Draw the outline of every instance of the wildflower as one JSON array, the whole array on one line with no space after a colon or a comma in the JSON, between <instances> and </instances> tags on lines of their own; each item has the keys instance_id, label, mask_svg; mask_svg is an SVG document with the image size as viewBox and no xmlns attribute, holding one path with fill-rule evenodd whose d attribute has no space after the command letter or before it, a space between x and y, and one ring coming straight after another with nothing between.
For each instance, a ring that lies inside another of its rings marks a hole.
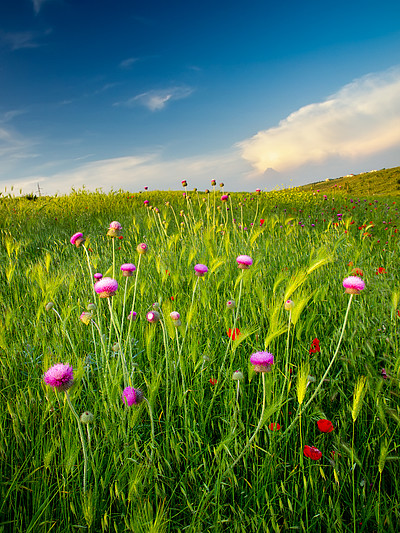
<instances>
[{"instance_id":1,"label":"wildflower","mask_svg":"<svg viewBox=\"0 0 400 533\"><path fill-rule=\"evenodd\" d=\"M79 233L75 233L70 239L70 243L75 246L78 247L85 242L85 240L82 233L78 232Z\"/></svg>"},{"instance_id":2,"label":"wildflower","mask_svg":"<svg viewBox=\"0 0 400 533\"><path fill-rule=\"evenodd\" d=\"M365 288L365 284L363 280L360 278L355 276L351 276L346 278L345 278L343 282L343 285L346 290L345 292L349 294L358 294Z\"/></svg>"},{"instance_id":3,"label":"wildflower","mask_svg":"<svg viewBox=\"0 0 400 533\"><path fill-rule=\"evenodd\" d=\"M258 195L261 191L261 189L257 188L256 191L256 192Z\"/></svg>"},{"instance_id":4,"label":"wildflower","mask_svg":"<svg viewBox=\"0 0 400 533\"><path fill-rule=\"evenodd\" d=\"M187 181L186 180L182 180L182 182L181 182L183 187L186 187L187 185Z\"/></svg>"},{"instance_id":5,"label":"wildflower","mask_svg":"<svg viewBox=\"0 0 400 533\"><path fill-rule=\"evenodd\" d=\"M318 428L321 432L325 433L329 433L333 431L334 427L331 421L330 421L326 419L321 419L317 421Z\"/></svg>"},{"instance_id":6,"label":"wildflower","mask_svg":"<svg viewBox=\"0 0 400 533\"><path fill-rule=\"evenodd\" d=\"M136 269L135 265L131 263L122 264L120 268L124 277L132 277Z\"/></svg>"},{"instance_id":7,"label":"wildflower","mask_svg":"<svg viewBox=\"0 0 400 533\"><path fill-rule=\"evenodd\" d=\"M250 257L246 255L239 255L236 260L240 269L247 269L251 266L253 262L251 258L252 257Z\"/></svg>"},{"instance_id":8,"label":"wildflower","mask_svg":"<svg viewBox=\"0 0 400 533\"><path fill-rule=\"evenodd\" d=\"M137 313L135 311L131 311L128 316L127 319L130 320L135 321L137 317Z\"/></svg>"},{"instance_id":9,"label":"wildflower","mask_svg":"<svg viewBox=\"0 0 400 533\"><path fill-rule=\"evenodd\" d=\"M310 354L315 353L319 353L320 351L320 344L319 346L320 340L319 342L318 338L315 338L312 342L311 346L309 350L309 352Z\"/></svg>"},{"instance_id":10,"label":"wildflower","mask_svg":"<svg viewBox=\"0 0 400 533\"><path fill-rule=\"evenodd\" d=\"M357 268L354 268L351 272L352 275L355 276L360 276L362 277L364 273L362 269L355 267Z\"/></svg>"},{"instance_id":11,"label":"wildflower","mask_svg":"<svg viewBox=\"0 0 400 533\"><path fill-rule=\"evenodd\" d=\"M122 230L122 226L118 221L114 221L110 223L109 228L107 234L107 236L114 237L118 237L120 234Z\"/></svg>"},{"instance_id":12,"label":"wildflower","mask_svg":"<svg viewBox=\"0 0 400 533\"><path fill-rule=\"evenodd\" d=\"M303 452L305 457L307 457L313 460L319 460L322 456L322 452L318 449L316 447L305 445L304 448Z\"/></svg>"},{"instance_id":13,"label":"wildflower","mask_svg":"<svg viewBox=\"0 0 400 533\"><path fill-rule=\"evenodd\" d=\"M226 304L228 309L234 309L236 304L234 300L228 300L227 304Z\"/></svg>"},{"instance_id":14,"label":"wildflower","mask_svg":"<svg viewBox=\"0 0 400 533\"><path fill-rule=\"evenodd\" d=\"M264 224L265 220L266 219L260 219L260 226L262 226Z\"/></svg>"},{"instance_id":15,"label":"wildflower","mask_svg":"<svg viewBox=\"0 0 400 533\"><path fill-rule=\"evenodd\" d=\"M155 323L159 321L160 319L160 313L159 313L156 311L151 311L147 313L146 316L147 321L151 323Z\"/></svg>"},{"instance_id":16,"label":"wildflower","mask_svg":"<svg viewBox=\"0 0 400 533\"><path fill-rule=\"evenodd\" d=\"M144 190L148 191L146 190L148 190L148 186L144 186Z\"/></svg>"},{"instance_id":17,"label":"wildflower","mask_svg":"<svg viewBox=\"0 0 400 533\"><path fill-rule=\"evenodd\" d=\"M87 308L88 311L93 311L97 309L97 308L96 304L92 303L88 303Z\"/></svg>"},{"instance_id":18,"label":"wildflower","mask_svg":"<svg viewBox=\"0 0 400 533\"><path fill-rule=\"evenodd\" d=\"M208 272L208 269L206 265L202 264L196 264L194 267L195 273L197 276L202 277Z\"/></svg>"},{"instance_id":19,"label":"wildflower","mask_svg":"<svg viewBox=\"0 0 400 533\"><path fill-rule=\"evenodd\" d=\"M292 300L288 299L284 304L284 308L285 310L290 311L292 310L294 306L294 302Z\"/></svg>"},{"instance_id":20,"label":"wildflower","mask_svg":"<svg viewBox=\"0 0 400 533\"><path fill-rule=\"evenodd\" d=\"M274 357L271 353L260 351L262 352L257 352L251 355L250 361L254 366L254 372L269 372L274 361Z\"/></svg>"},{"instance_id":21,"label":"wildflower","mask_svg":"<svg viewBox=\"0 0 400 533\"><path fill-rule=\"evenodd\" d=\"M272 431L278 431L282 428L281 427L279 423L270 423L269 425L269 429Z\"/></svg>"},{"instance_id":22,"label":"wildflower","mask_svg":"<svg viewBox=\"0 0 400 533\"><path fill-rule=\"evenodd\" d=\"M149 200L144 200L144 205L147 207L149 203Z\"/></svg>"},{"instance_id":23,"label":"wildflower","mask_svg":"<svg viewBox=\"0 0 400 533\"><path fill-rule=\"evenodd\" d=\"M92 423L94 419L94 415L91 412L87 411L83 412L80 417L81 423L86 424Z\"/></svg>"},{"instance_id":24,"label":"wildflower","mask_svg":"<svg viewBox=\"0 0 400 533\"><path fill-rule=\"evenodd\" d=\"M217 379L215 379L211 378L209 381L211 385L216 385L217 381Z\"/></svg>"},{"instance_id":25,"label":"wildflower","mask_svg":"<svg viewBox=\"0 0 400 533\"><path fill-rule=\"evenodd\" d=\"M386 268L380 267L379 267L376 272L376 276L377 275L384 273L387 273L385 269Z\"/></svg>"},{"instance_id":26,"label":"wildflower","mask_svg":"<svg viewBox=\"0 0 400 533\"><path fill-rule=\"evenodd\" d=\"M176 311L172 311L170 314L170 318L175 321L178 320L180 320L180 314Z\"/></svg>"},{"instance_id":27,"label":"wildflower","mask_svg":"<svg viewBox=\"0 0 400 533\"><path fill-rule=\"evenodd\" d=\"M48 385L60 391L66 391L72 386L73 382L73 368L67 365L61 364L63 363L58 363L51 367L44 375L44 382Z\"/></svg>"},{"instance_id":28,"label":"wildflower","mask_svg":"<svg viewBox=\"0 0 400 533\"><path fill-rule=\"evenodd\" d=\"M93 314L91 313L93 312L82 312L80 316L80 320L86 325L87 325L91 322Z\"/></svg>"},{"instance_id":29,"label":"wildflower","mask_svg":"<svg viewBox=\"0 0 400 533\"><path fill-rule=\"evenodd\" d=\"M98 294L100 298L107 298L111 297L115 295L118 288L118 284L116 280L111 278L107 277L102 279L95 283L94 288L95 292Z\"/></svg>"},{"instance_id":30,"label":"wildflower","mask_svg":"<svg viewBox=\"0 0 400 533\"><path fill-rule=\"evenodd\" d=\"M229 328L229 329L227 332L228 337L234 340L239 337L241 333L239 329L238 328L234 328L234 329Z\"/></svg>"},{"instance_id":31,"label":"wildflower","mask_svg":"<svg viewBox=\"0 0 400 533\"><path fill-rule=\"evenodd\" d=\"M381 371L382 377L382 378L386 380L388 377L386 371L385 367L384 369L383 367Z\"/></svg>"},{"instance_id":32,"label":"wildflower","mask_svg":"<svg viewBox=\"0 0 400 533\"><path fill-rule=\"evenodd\" d=\"M221 188L224 187L224 183L222 181L219 185Z\"/></svg>"},{"instance_id":33,"label":"wildflower","mask_svg":"<svg viewBox=\"0 0 400 533\"><path fill-rule=\"evenodd\" d=\"M216 180L214 179L211 180L211 185L214 186L216 186Z\"/></svg>"},{"instance_id":34,"label":"wildflower","mask_svg":"<svg viewBox=\"0 0 400 533\"><path fill-rule=\"evenodd\" d=\"M137 246L137 252L142 255L142 254L146 254L148 248L147 245L148 244L142 243Z\"/></svg>"},{"instance_id":35,"label":"wildflower","mask_svg":"<svg viewBox=\"0 0 400 533\"><path fill-rule=\"evenodd\" d=\"M244 376L242 372L238 370L234 371L232 378L234 381L242 381L244 378Z\"/></svg>"},{"instance_id":36,"label":"wildflower","mask_svg":"<svg viewBox=\"0 0 400 533\"><path fill-rule=\"evenodd\" d=\"M129 406L136 405L140 404L143 401L144 397L143 393L140 389L136 389L132 387L127 387L123 390L122 397L123 403Z\"/></svg>"},{"instance_id":37,"label":"wildflower","mask_svg":"<svg viewBox=\"0 0 400 533\"><path fill-rule=\"evenodd\" d=\"M97 281L102 279L103 275L100 273L96 273L95 272L94 277Z\"/></svg>"},{"instance_id":38,"label":"wildflower","mask_svg":"<svg viewBox=\"0 0 400 533\"><path fill-rule=\"evenodd\" d=\"M226 202L229 198L229 195L227 194L225 194L221 196L221 200L222 202Z\"/></svg>"}]
</instances>

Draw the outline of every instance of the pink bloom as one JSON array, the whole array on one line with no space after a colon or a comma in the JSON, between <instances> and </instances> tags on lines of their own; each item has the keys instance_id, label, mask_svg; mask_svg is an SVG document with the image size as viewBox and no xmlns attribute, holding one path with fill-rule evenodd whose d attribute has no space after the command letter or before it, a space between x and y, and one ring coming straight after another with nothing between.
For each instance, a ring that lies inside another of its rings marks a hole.
<instances>
[{"instance_id":1,"label":"pink bloom","mask_svg":"<svg viewBox=\"0 0 400 533\"><path fill-rule=\"evenodd\" d=\"M136 389L132 387L127 387L123 390L122 399L125 405L131 406L135 404L136 405L140 404L143 400L144 396L142 391L140 389Z\"/></svg>"},{"instance_id":2,"label":"pink bloom","mask_svg":"<svg viewBox=\"0 0 400 533\"><path fill-rule=\"evenodd\" d=\"M114 221L110 223L108 232L107 233L108 236L113 237L118 237L120 234L122 230L122 226L118 221Z\"/></svg>"},{"instance_id":3,"label":"pink bloom","mask_svg":"<svg viewBox=\"0 0 400 533\"><path fill-rule=\"evenodd\" d=\"M91 322L93 314L91 313L93 312L82 312L80 316L80 320L86 325L87 325Z\"/></svg>"},{"instance_id":4,"label":"pink bloom","mask_svg":"<svg viewBox=\"0 0 400 533\"><path fill-rule=\"evenodd\" d=\"M140 254L144 254L146 253L148 248L147 245L148 244L142 243L137 246L137 252Z\"/></svg>"},{"instance_id":5,"label":"pink bloom","mask_svg":"<svg viewBox=\"0 0 400 533\"><path fill-rule=\"evenodd\" d=\"M180 319L180 314L176 311L172 311L170 314L170 318L175 321Z\"/></svg>"},{"instance_id":6,"label":"pink bloom","mask_svg":"<svg viewBox=\"0 0 400 533\"><path fill-rule=\"evenodd\" d=\"M260 351L255 353L250 356L250 361L254 366L254 372L269 372L274 361L274 357L271 353L267 352Z\"/></svg>"},{"instance_id":7,"label":"pink bloom","mask_svg":"<svg viewBox=\"0 0 400 533\"><path fill-rule=\"evenodd\" d=\"M351 276L344 279L343 284L344 288L346 289L346 293L353 294L359 294L365 287L365 282L360 278L355 276Z\"/></svg>"},{"instance_id":8,"label":"pink bloom","mask_svg":"<svg viewBox=\"0 0 400 533\"><path fill-rule=\"evenodd\" d=\"M107 277L103 278L96 283L95 282L94 289L97 294L99 294L99 298L106 298L111 297L115 295L118 288L118 284L116 280L111 278Z\"/></svg>"},{"instance_id":9,"label":"pink bloom","mask_svg":"<svg viewBox=\"0 0 400 533\"><path fill-rule=\"evenodd\" d=\"M222 202L226 202L229 198L230 197L226 194L225 194L221 196L221 200Z\"/></svg>"},{"instance_id":10,"label":"pink bloom","mask_svg":"<svg viewBox=\"0 0 400 533\"><path fill-rule=\"evenodd\" d=\"M70 239L70 243L73 245L75 245L78 247L85 242L85 238L84 240L83 235L81 232L77 232L79 233L75 233Z\"/></svg>"},{"instance_id":11,"label":"pink bloom","mask_svg":"<svg viewBox=\"0 0 400 533\"><path fill-rule=\"evenodd\" d=\"M72 386L73 382L73 368L67 365L61 364L63 363L58 363L51 367L44 375L44 380L46 384L60 391L66 391Z\"/></svg>"},{"instance_id":12,"label":"pink bloom","mask_svg":"<svg viewBox=\"0 0 400 533\"><path fill-rule=\"evenodd\" d=\"M137 317L137 313L135 311L131 311L128 316L128 320L130 320L135 321Z\"/></svg>"},{"instance_id":13,"label":"pink bloom","mask_svg":"<svg viewBox=\"0 0 400 533\"><path fill-rule=\"evenodd\" d=\"M131 263L128 263L121 265L120 269L121 269L123 276L128 277L129 277L133 276L134 272L136 269L135 265Z\"/></svg>"},{"instance_id":14,"label":"pink bloom","mask_svg":"<svg viewBox=\"0 0 400 533\"><path fill-rule=\"evenodd\" d=\"M208 271L208 269L206 265L202 264L197 264L194 266L195 274L200 277L201 277L205 275Z\"/></svg>"},{"instance_id":15,"label":"pink bloom","mask_svg":"<svg viewBox=\"0 0 400 533\"><path fill-rule=\"evenodd\" d=\"M248 269L250 265L251 266L253 262L251 258L252 257L250 257L246 255L241 255L239 256L238 256L236 260L237 260L238 266L241 269Z\"/></svg>"},{"instance_id":16,"label":"pink bloom","mask_svg":"<svg viewBox=\"0 0 400 533\"><path fill-rule=\"evenodd\" d=\"M148 187L146 186L145 185L144 190L148 190Z\"/></svg>"},{"instance_id":17,"label":"pink bloom","mask_svg":"<svg viewBox=\"0 0 400 533\"><path fill-rule=\"evenodd\" d=\"M100 273L96 273L95 272L94 277L97 281L101 279L102 279L103 275Z\"/></svg>"},{"instance_id":18,"label":"pink bloom","mask_svg":"<svg viewBox=\"0 0 400 533\"><path fill-rule=\"evenodd\" d=\"M230 309L234 309L235 307L235 301L233 300L229 300L226 305L227 305L227 308Z\"/></svg>"},{"instance_id":19,"label":"pink bloom","mask_svg":"<svg viewBox=\"0 0 400 533\"><path fill-rule=\"evenodd\" d=\"M149 200L145 200L144 202L144 206L145 204L146 206L149 204Z\"/></svg>"},{"instance_id":20,"label":"pink bloom","mask_svg":"<svg viewBox=\"0 0 400 533\"><path fill-rule=\"evenodd\" d=\"M155 323L159 321L160 319L160 314L156 311L151 311L147 313L146 316L147 321L151 323Z\"/></svg>"},{"instance_id":21,"label":"pink bloom","mask_svg":"<svg viewBox=\"0 0 400 533\"><path fill-rule=\"evenodd\" d=\"M122 226L118 221L114 221L110 223L109 228L112 229L118 230L122 230Z\"/></svg>"}]
</instances>

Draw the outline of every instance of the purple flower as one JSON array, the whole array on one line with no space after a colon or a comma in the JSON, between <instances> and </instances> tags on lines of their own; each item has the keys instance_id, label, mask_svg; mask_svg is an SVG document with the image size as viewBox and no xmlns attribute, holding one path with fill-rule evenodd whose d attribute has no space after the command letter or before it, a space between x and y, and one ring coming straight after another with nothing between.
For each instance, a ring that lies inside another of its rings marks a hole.
<instances>
[{"instance_id":1,"label":"purple flower","mask_svg":"<svg viewBox=\"0 0 400 533\"><path fill-rule=\"evenodd\" d=\"M250 361L254 366L254 372L268 372L271 370L271 366L274 362L274 357L271 353L260 351L262 352L257 352L251 355Z\"/></svg>"},{"instance_id":2,"label":"purple flower","mask_svg":"<svg viewBox=\"0 0 400 533\"><path fill-rule=\"evenodd\" d=\"M194 266L195 274L200 277L201 277L205 275L208 271L208 269L206 265L202 264L197 264Z\"/></svg>"},{"instance_id":3,"label":"purple flower","mask_svg":"<svg viewBox=\"0 0 400 533\"><path fill-rule=\"evenodd\" d=\"M241 255L239 256L238 256L236 260L237 260L238 266L241 269L247 269L251 266L253 262L251 258L252 257L250 257L246 255Z\"/></svg>"},{"instance_id":4,"label":"purple flower","mask_svg":"<svg viewBox=\"0 0 400 533\"><path fill-rule=\"evenodd\" d=\"M136 389L132 387L126 387L123 391L122 395L122 399L125 405L132 406L133 404L137 405L141 403L143 401L144 397L143 393L140 389Z\"/></svg>"},{"instance_id":5,"label":"purple flower","mask_svg":"<svg viewBox=\"0 0 400 533\"><path fill-rule=\"evenodd\" d=\"M135 265L131 263L128 263L121 265L120 269L121 269L123 276L128 277L129 277L133 276L134 272L136 269Z\"/></svg>"},{"instance_id":6,"label":"purple flower","mask_svg":"<svg viewBox=\"0 0 400 533\"><path fill-rule=\"evenodd\" d=\"M160 319L160 313L156 311L149 311L146 315L146 317L147 321L151 323L155 323L159 321Z\"/></svg>"},{"instance_id":7,"label":"purple flower","mask_svg":"<svg viewBox=\"0 0 400 533\"><path fill-rule=\"evenodd\" d=\"M359 294L365 287L365 282L360 278L355 276L352 276L345 278L343 282L343 286L346 290L345 292L349 294Z\"/></svg>"},{"instance_id":8,"label":"purple flower","mask_svg":"<svg viewBox=\"0 0 400 533\"><path fill-rule=\"evenodd\" d=\"M63 363L58 363L51 367L44 375L44 382L48 385L60 391L66 391L72 386L73 382L73 368L67 365L61 364Z\"/></svg>"},{"instance_id":9,"label":"purple flower","mask_svg":"<svg viewBox=\"0 0 400 533\"><path fill-rule=\"evenodd\" d=\"M102 279L103 275L100 273L96 273L95 272L94 277L97 281L101 279Z\"/></svg>"},{"instance_id":10,"label":"purple flower","mask_svg":"<svg viewBox=\"0 0 400 533\"><path fill-rule=\"evenodd\" d=\"M225 194L221 196L221 200L222 202L226 202L229 198L228 194Z\"/></svg>"},{"instance_id":11,"label":"purple flower","mask_svg":"<svg viewBox=\"0 0 400 533\"><path fill-rule=\"evenodd\" d=\"M78 247L85 242L85 239L83 238L83 234L80 232L76 233L70 238L70 243L75 246Z\"/></svg>"},{"instance_id":12,"label":"purple flower","mask_svg":"<svg viewBox=\"0 0 400 533\"><path fill-rule=\"evenodd\" d=\"M94 288L95 292L98 294L100 298L107 298L111 297L115 295L118 288L118 284L116 280L112 279L113 278L106 277L95 283Z\"/></svg>"}]
</instances>

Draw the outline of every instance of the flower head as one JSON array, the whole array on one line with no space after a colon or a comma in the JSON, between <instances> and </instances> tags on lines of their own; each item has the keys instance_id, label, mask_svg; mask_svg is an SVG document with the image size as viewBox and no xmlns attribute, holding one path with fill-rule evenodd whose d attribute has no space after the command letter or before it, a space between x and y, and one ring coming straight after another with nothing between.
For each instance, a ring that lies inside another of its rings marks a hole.
<instances>
[{"instance_id":1,"label":"flower head","mask_svg":"<svg viewBox=\"0 0 400 533\"><path fill-rule=\"evenodd\" d=\"M325 433L329 433L333 431L334 427L331 421L330 421L326 419L321 419L317 421L318 428L321 432Z\"/></svg>"},{"instance_id":2,"label":"flower head","mask_svg":"<svg viewBox=\"0 0 400 533\"><path fill-rule=\"evenodd\" d=\"M311 346L309 350L310 355L311 354L314 353L319 353L320 351L320 341L316 337L312 342Z\"/></svg>"},{"instance_id":3,"label":"flower head","mask_svg":"<svg viewBox=\"0 0 400 533\"><path fill-rule=\"evenodd\" d=\"M291 300L289 299L285 301L284 305L284 309L288 311L290 311L292 310L294 306L294 302Z\"/></svg>"},{"instance_id":4,"label":"flower head","mask_svg":"<svg viewBox=\"0 0 400 533\"><path fill-rule=\"evenodd\" d=\"M95 272L94 277L97 281L101 279L102 279L103 275L100 273L96 273Z\"/></svg>"},{"instance_id":5,"label":"flower head","mask_svg":"<svg viewBox=\"0 0 400 533\"><path fill-rule=\"evenodd\" d=\"M118 284L116 280L111 278L107 277L102 279L95 283L94 288L95 292L98 294L100 298L107 298L111 297L115 295L118 288Z\"/></svg>"},{"instance_id":6,"label":"flower head","mask_svg":"<svg viewBox=\"0 0 400 533\"><path fill-rule=\"evenodd\" d=\"M279 423L275 423L273 422L269 424L269 429L272 431L278 431L282 428L281 427Z\"/></svg>"},{"instance_id":7,"label":"flower head","mask_svg":"<svg viewBox=\"0 0 400 533\"><path fill-rule=\"evenodd\" d=\"M61 364L63 363L58 363L51 367L44 375L44 382L48 385L60 391L66 391L72 386L73 382L73 368L67 365Z\"/></svg>"},{"instance_id":8,"label":"flower head","mask_svg":"<svg viewBox=\"0 0 400 533\"><path fill-rule=\"evenodd\" d=\"M224 202L228 201L229 197L229 195L227 194L225 194L221 196L221 201Z\"/></svg>"},{"instance_id":9,"label":"flower head","mask_svg":"<svg viewBox=\"0 0 400 533\"><path fill-rule=\"evenodd\" d=\"M70 243L75 246L78 247L85 242L85 240L82 233L78 232L79 233L75 233L70 239Z\"/></svg>"},{"instance_id":10,"label":"flower head","mask_svg":"<svg viewBox=\"0 0 400 533\"><path fill-rule=\"evenodd\" d=\"M80 419L83 424L88 424L94 421L94 416L91 412L87 411L85 411L85 412L81 414Z\"/></svg>"},{"instance_id":11,"label":"flower head","mask_svg":"<svg viewBox=\"0 0 400 533\"><path fill-rule=\"evenodd\" d=\"M252 265L253 261L250 256L244 255L239 255L236 260L240 269L247 269Z\"/></svg>"},{"instance_id":12,"label":"flower head","mask_svg":"<svg viewBox=\"0 0 400 533\"><path fill-rule=\"evenodd\" d=\"M140 404L143 401L144 397L143 393L140 389L136 389L132 387L127 387L123 390L122 397L123 403L129 406L136 405Z\"/></svg>"},{"instance_id":13,"label":"flower head","mask_svg":"<svg viewBox=\"0 0 400 533\"><path fill-rule=\"evenodd\" d=\"M352 276L345 278L343 282L343 286L348 294L359 294L365 287L365 282L360 278L355 276Z\"/></svg>"},{"instance_id":14,"label":"flower head","mask_svg":"<svg viewBox=\"0 0 400 533\"><path fill-rule=\"evenodd\" d=\"M170 314L170 318L175 321L178 320L180 320L180 314L176 311L172 311Z\"/></svg>"},{"instance_id":15,"label":"flower head","mask_svg":"<svg viewBox=\"0 0 400 533\"><path fill-rule=\"evenodd\" d=\"M322 452L318 449L316 447L305 445L304 448L303 452L305 457L307 457L313 460L319 460L322 456Z\"/></svg>"},{"instance_id":16,"label":"flower head","mask_svg":"<svg viewBox=\"0 0 400 533\"><path fill-rule=\"evenodd\" d=\"M122 226L118 221L114 221L110 223L108 232L107 233L108 236L112 237L116 237L120 235L122 230Z\"/></svg>"},{"instance_id":17,"label":"flower head","mask_svg":"<svg viewBox=\"0 0 400 533\"><path fill-rule=\"evenodd\" d=\"M229 328L229 329L227 332L228 337L232 339L233 340L237 339L240 335L241 333L239 329L238 328L234 328L234 329Z\"/></svg>"},{"instance_id":18,"label":"flower head","mask_svg":"<svg viewBox=\"0 0 400 533\"><path fill-rule=\"evenodd\" d=\"M91 322L93 314L91 313L93 312L82 312L80 316L80 320L86 325L87 325Z\"/></svg>"},{"instance_id":19,"label":"flower head","mask_svg":"<svg viewBox=\"0 0 400 533\"><path fill-rule=\"evenodd\" d=\"M122 265L121 266L120 268L124 277L132 277L136 269L135 265L131 263L126 263Z\"/></svg>"},{"instance_id":20,"label":"flower head","mask_svg":"<svg viewBox=\"0 0 400 533\"><path fill-rule=\"evenodd\" d=\"M186 180L182 180L181 183L183 187L186 187L187 185L187 181Z\"/></svg>"},{"instance_id":21,"label":"flower head","mask_svg":"<svg viewBox=\"0 0 400 533\"><path fill-rule=\"evenodd\" d=\"M227 304L226 304L228 309L234 309L236 304L234 300L228 300Z\"/></svg>"},{"instance_id":22,"label":"flower head","mask_svg":"<svg viewBox=\"0 0 400 533\"><path fill-rule=\"evenodd\" d=\"M142 243L137 246L137 252L142 255L146 253L148 248L147 245L148 244Z\"/></svg>"},{"instance_id":23,"label":"flower head","mask_svg":"<svg viewBox=\"0 0 400 533\"><path fill-rule=\"evenodd\" d=\"M149 311L146 315L146 317L147 321L151 323L155 323L159 321L160 319L160 313L156 311Z\"/></svg>"},{"instance_id":24,"label":"flower head","mask_svg":"<svg viewBox=\"0 0 400 533\"><path fill-rule=\"evenodd\" d=\"M214 179L211 180L211 185L214 186L216 186L216 180Z\"/></svg>"},{"instance_id":25,"label":"flower head","mask_svg":"<svg viewBox=\"0 0 400 533\"><path fill-rule=\"evenodd\" d=\"M379 267L376 272L377 275L385 273L387 273L384 267Z\"/></svg>"},{"instance_id":26,"label":"flower head","mask_svg":"<svg viewBox=\"0 0 400 533\"><path fill-rule=\"evenodd\" d=\"M255 353L250 356L250 361L254 366L254 372L269 372L274 361L274 357L271 353L267 352L260 351Z\"/></svg>"},{"instance_id":27,"label":"flower head","mask_svg":"<svg viewBox=\"0 0 400 533\"><path fill-rule=\"evenodd\" d=\"M131 311L128 316L127 319L130 320L135 321L137 317L137 313L135 311Z\"/></svg>"},{"instance_id":28,"label":"flower head","mask_svg":"<svg viewBox=\"0 0 400 533\"><path fill-rule=\"evenodd\" d=\"M196 264L194 267L195 273L197 276L202 277L208 272L208 268L206 265L202 264Z\"/></svg>"},{"instance_id":29,"label":"flower head","mask_svg":"<svg viewBox=\"0 0 400 533\"><path fill-rule=\"evenodd\" d=\"M351 275L353 276L357 276L362 277L364 273L362 269L357 267L351 271Z\"/></svg>"},{"instance_id":30,"label":"flower head","mask_svg":"<svg viewBox=\"0 0 400 533\"><path fill-rule=\"evenodd\" d=\"M144 205L147 206L148 206L149 202L149 200L144 200Z\"/></svg>"},{"instance_id":31,"label":"flower head","mask_svg":"<svg viewBox=\"0 0 400 533\"><path fill-rule=\"evenodd\" d=\"M244 376L242 372L238 370L237 370L233 372L232 379L235 381L242 381L244 378Z\"/></svg>"}]
</instances>

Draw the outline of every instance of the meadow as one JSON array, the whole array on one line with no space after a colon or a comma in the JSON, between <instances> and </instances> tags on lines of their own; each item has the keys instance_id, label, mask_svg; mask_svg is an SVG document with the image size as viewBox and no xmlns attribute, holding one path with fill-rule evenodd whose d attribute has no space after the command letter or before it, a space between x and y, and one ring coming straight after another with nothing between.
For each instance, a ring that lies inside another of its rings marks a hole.
<instances>
[{"instance_id":1,"label":"meadow","mask_svg":"<svg viewBox=\"0 0 400 533\"><path fill-rule=\"evenodd\" d=\"M400 519L399 386L398 327L400 316L398 205L395 198L352 196L344 191L282 191L226 194L218 184L207 193L194 190L93 193L81 190L62 197L1 197L0 458L0 532L257 532L304 531L317 532L397 532ZM350 277L357 288L347 293L342 282ZM261 368L249 360L254 353L261 359ZM120 265L135 265L126 269L133 275L124 275ZM102 282L95 291L96 273Z\"/></svg>"}]
</instances>

